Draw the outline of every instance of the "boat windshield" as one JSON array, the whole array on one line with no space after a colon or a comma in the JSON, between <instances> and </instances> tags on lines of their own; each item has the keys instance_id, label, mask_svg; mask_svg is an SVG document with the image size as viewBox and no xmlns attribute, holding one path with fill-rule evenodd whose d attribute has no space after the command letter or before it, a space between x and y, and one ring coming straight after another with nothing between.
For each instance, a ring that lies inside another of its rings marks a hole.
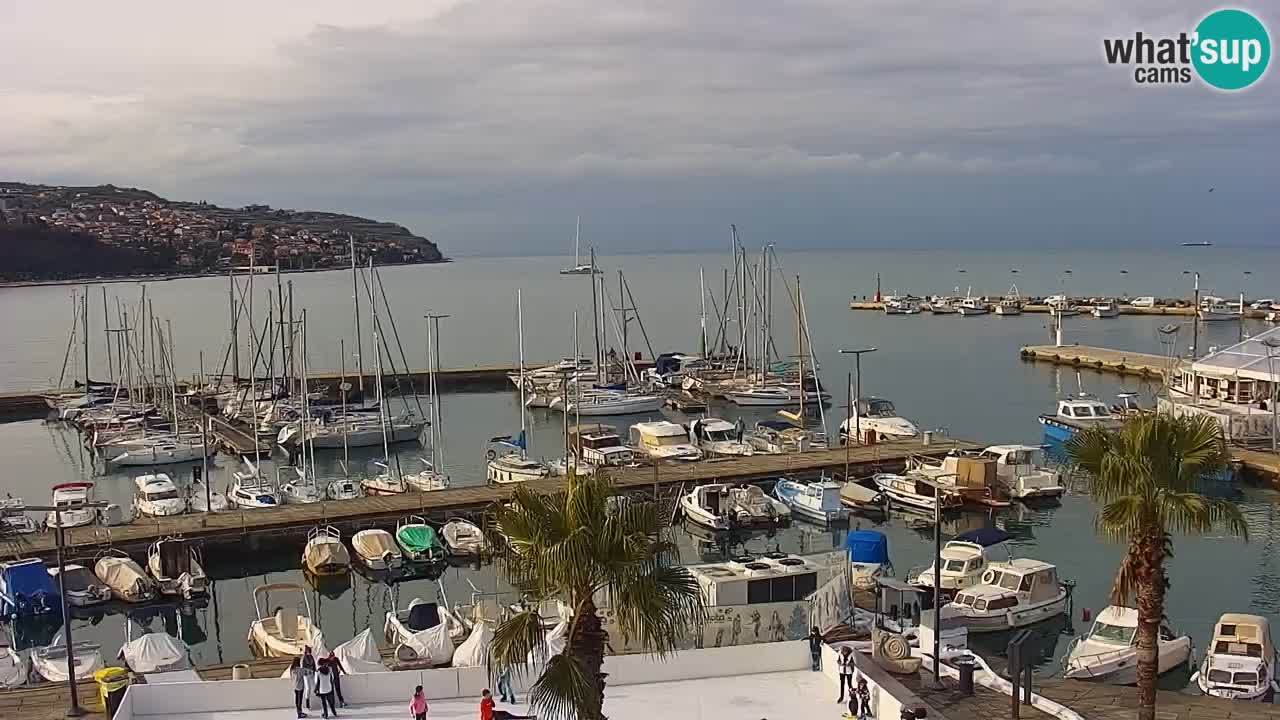
<instances>
[{"instance_id":1,"label":"boat windshield","mask_svg":"<svg viewBox=\"0 0 1280 720\"><path fill-rule=\"evenodd\" d=\"M1007 590L1018 591L1018 590L1029 591L1031 582L1030 576L1021 577L1015 574L1006 572L1001 574L997 581L992 584L997 584L1002 588Z\"/></svg>"},{"instance_id":2,"label":"boat windshield","mask_svg":"<svg viewBox=\"0 0 1280 720\"><path fill-rule=\"evenodd\" d=\"M735 440L735 433L731 430L723 429L725 430L704 430L704 434L707 440L714 442L729 442Z\"/></svg>"},{"instance_id":3,"label":"boat windshield","mask_svg":"<svg viewBox=\"0 0 1280 720\"><path fill-rule=\"evenodd\" d=\"M1132 644L1137 628L1107 624L1100 621L1095 623L1090 638L1104 643L1127 646Z\"/></svg>"},{"instance_id":4,"label":"boat windshield","mask_svg":"<svg viewBox=\"0 0 1280 720\"><path fill-rule=\"evenodd\" d=\"M967 562L963 560L947 560L942 569L947 572L961 573L965 571Z\"/></svg>"},{"instance_id":5,"label":"boat windshield","mask_svg":"<svg viewBox=\"0 0 1280 720\"><path fill-rule=\"evenodd\" d=\"M873 400L868 402L868 408L866 414L867 417L883 418L896 417L897 415L895 407L891 401L885 400Z\"/></svg>"},{"instance_id":6,"label":"boat windshield","mask_svg":"<svg viewBox=\"0 0 1280 720\"><path fill-rule=\"evenodd\" d=\"M150 492L146 492L145 496L148 501L157 501L173 499L178 499L179 495L176 489L167 490Z\"/></svg>"},{"instance_id":7,"label":"boat windshield","mask_svg":"<svg viewBox=\"0 0 1280 720\"><path fill-rule=\"evenodd\" d=\"M685 437L677 435L669 436L656 436L651 438L648 444L657 447L672 447L687 444L688 441Z\"/></svg>"}]
</instances>

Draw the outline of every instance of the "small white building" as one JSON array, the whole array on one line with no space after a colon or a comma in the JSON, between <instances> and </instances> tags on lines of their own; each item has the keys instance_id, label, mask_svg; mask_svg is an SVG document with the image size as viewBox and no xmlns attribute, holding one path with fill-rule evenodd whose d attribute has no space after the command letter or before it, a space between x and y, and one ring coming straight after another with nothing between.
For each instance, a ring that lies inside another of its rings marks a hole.
<instances>
[{"instance_id":1,"label":"small white building","mask_svg":"<svg viewBox=\"0 0 1280 720\"><path fill-rule=\"evenodd\" d=\"M1159 399L1159 409L1177 415L1207 415L1217 419L1229 441L1241 441L1270 438L1276 410L1273 406L1280 383L1280 328L1273 328L1258 335L1215 352L1191 363L1185 363L1174 372L1169 384L1168 397ZM1268 342L1275 343L1278 347L1269 347Z\"/></svg>"}]
</instances>

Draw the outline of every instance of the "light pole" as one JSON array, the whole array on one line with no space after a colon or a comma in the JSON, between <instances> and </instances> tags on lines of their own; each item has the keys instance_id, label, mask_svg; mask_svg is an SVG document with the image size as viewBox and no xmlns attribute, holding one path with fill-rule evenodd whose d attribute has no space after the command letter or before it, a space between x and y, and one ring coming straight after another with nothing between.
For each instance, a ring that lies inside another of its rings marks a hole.
<instances>
[{"instance_id":1,"label":"light pole","mask_svg":"<svg viewBox=\"0 0 1280 720\"><path fill-rule=\"evenodd\" d=\"M1280 340L1272 336L1267 336L1260 341L1267 349L1268 368L1271 378L1269 383L1270 391L1270 402L1273 419L1271 431L1271 444L1273 453L1278 452L1278 423L1280 423L1280 411L1277 407L1278 394L1277 389L1276 376L1273 363L1274 351L1280 347Z\"/></svg>"},{"instance_id":2,"label":"light pole","mask_svg":"<svg viewBox=\"0 0 1280 720\"><path fill-rule=\"evenodd\" d=\"M1198 354L1198 327L1200 307L1200 275L1198 271L1183 270L1183 275L1193 275L1194 279L1193 312L1193 337L1191 349L1192 361L1195 360Z\"/></svg>"},{"instance_id":3,"label":"light pole","mask_svg":"<svg viewBox=\"0 0 1280 720\"><path fill-rule=\"evenodd\" d=\"M1245 338L1244 320L1246 316L1245 309L1245 304L1248 280L1252 273L1248 269L1242 272L1243 279L1242 286L1239 298L1239 314L1240 316L1238 341L1242 342Z\"/></svg>"},{"instance_id":4,"label":"light pole","mask_svg":"<svg viewBox=\"0 0 1280 720\"><path fill-rule=\"evenodd\" d=\"M860 415L853 404L861 399L861 375L860 364L862 354L876 352L879 348L871 347L855 349L842 349L838 352L843 355L853 354L855 358L855 369L854 380L857 384L852 390L854 396L849 398L845 428L846 458L846 481L848 473L850 436L849 432L850 428L849 420L852 419L854 423L854 438L861 442L860 425Z\"/></svg>"}]
</instances>

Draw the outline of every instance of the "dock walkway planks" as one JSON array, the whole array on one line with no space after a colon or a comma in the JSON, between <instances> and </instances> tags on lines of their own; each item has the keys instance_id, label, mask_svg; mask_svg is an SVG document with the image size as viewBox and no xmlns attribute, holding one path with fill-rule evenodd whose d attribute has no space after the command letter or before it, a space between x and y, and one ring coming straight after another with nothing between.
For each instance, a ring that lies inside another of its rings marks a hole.
<instances>
[{"instance_id":1,"label":"dock walkway planks","mask_svg":"<svg viewBox=\"0 0 1280 720\"><path fill-rule=\"evenodd\" d=\"M1020 356L1024 359L1127 375L1156 378L1164 377L1166 372L1178 366L1181 360L1154 354L1117 350L1092 346L1072 345L1057 346L1053 345L1033 345L1020 348Z\"/></svg>"}]
</instances>

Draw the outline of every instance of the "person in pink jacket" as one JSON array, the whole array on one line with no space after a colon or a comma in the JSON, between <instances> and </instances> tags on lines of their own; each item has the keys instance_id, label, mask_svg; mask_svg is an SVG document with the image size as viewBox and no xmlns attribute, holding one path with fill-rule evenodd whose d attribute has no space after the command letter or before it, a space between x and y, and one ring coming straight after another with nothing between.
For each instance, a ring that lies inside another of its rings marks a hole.
<instances>
[{"instance_id":1,"label":"person in pink jacket","mask_svg":"<svg viewBox=\"0 0 1280 720\"><path fill-rule=\"evenodd\" d=\"M410 702L410 710L415 720L427 720L428 704L423 691L423 686L416 686L414 694Z\"/></svg>"}]
</instances>

